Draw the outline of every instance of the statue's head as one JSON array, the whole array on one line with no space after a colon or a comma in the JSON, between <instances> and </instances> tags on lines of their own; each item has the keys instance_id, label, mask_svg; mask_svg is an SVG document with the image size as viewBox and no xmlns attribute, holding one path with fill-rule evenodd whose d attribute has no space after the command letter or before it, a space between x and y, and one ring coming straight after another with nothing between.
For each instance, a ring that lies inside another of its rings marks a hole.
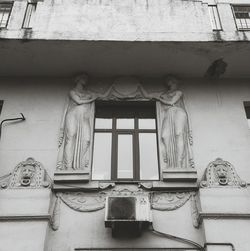
<instances>
[{"instance_id":1,"label":"statue's head","mask_svg":"<svg viewBox=\"0 0 250 251\"><path fill-rule=\"evenodd\" d=\"M87 85L88 81L88 75L84 73L81 74L75 77L76 88L80 90L85 86Z\"/></svg>"},{"instance_id":2,"label":"statue's head","mask_svg":"<svg viewBox=\"0 0 250 251\"><path fill-rule=\"evenodd\" d=\"M168 89L168 90L173 91L177 90L178 84L179 82L177 78L171 75L166 77L165 78L165 84Z\"/></svg>"},{"instance_id":3,"label":"statue's head","mask_svg":"<svg viewBox=\"0 0 250 251\"><path fill-rule=\"evenodd\" d=\"M21 170L21 185L24 186L29 186L31 182L31 180L35 173L35 167L33 165L27 164L28 165L24 165Z\"/></svg>"}]
</instances>

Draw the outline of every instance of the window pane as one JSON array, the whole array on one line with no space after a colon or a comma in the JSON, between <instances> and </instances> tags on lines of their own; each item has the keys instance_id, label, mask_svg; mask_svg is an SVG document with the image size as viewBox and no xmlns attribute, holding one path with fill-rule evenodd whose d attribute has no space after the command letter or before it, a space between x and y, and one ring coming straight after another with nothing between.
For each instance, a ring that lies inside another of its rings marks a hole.
<instances>
[{"instance_id":1,"label":"window pane","mask_svg":"<svg viewBox=\"0 0 250 251\"><path fill-rule=\"evenodd\" d=\"M155 119L139 119L139 129L154 129L156 128L155 123Z\"/></svg>"},{"instance_id":2,"label":"window pane","mask_svg":"<svg viewBox=\"0 0 250 251\"><path fill-rule=\"evenodd\" d=\"M116 124L117 129L134 129L134 119L132 118L124 118L126 119L121 118L119 119L117 119L117 126Z\"/></svg>"},{"instance_id":3,"label":"window pane","mask_svg":"<svg viewBox=\"0 0 250 251\"><path fill-rule=\"evenodd\" d=\"M110 133L95 133L94 140L93 162L92 173L92 179L95 180L110 180L111 178L111 152L112 134Z\"/></svg>"},{"instance_id":4,"label":"window pane","mask_svg":"<svg viewBox=\"0 0 250 251\"><path fill-rule=\"evenodd\" d=\"M133 139L132 135L124 134L122 135L118 135L118 150L117 173L117 177L118 179L123 178L133 178Z\"/></svg>"},{"instance_id":5,"label":"window pane","mask_svg":"<svg viewBox=\"0 0 250 251\"><path fill-rule=\"evenodd\" d=\"M140 133L139 135L139 139L140 159L140 179L143 180L157 180L159 179L158 166L157 149L157 145L156 134L154 133Z\"/></svg>"},{"instance_id":6,"label":"window pane","mask_svg":"<svg viewBox=\"0 0 250 251\"><path fill-rule=\"evenodd\" d=\"M95 128L98 129L112 129L112 119L100 118L96 118L95 121Z\"/></svg>"}]
</instances>

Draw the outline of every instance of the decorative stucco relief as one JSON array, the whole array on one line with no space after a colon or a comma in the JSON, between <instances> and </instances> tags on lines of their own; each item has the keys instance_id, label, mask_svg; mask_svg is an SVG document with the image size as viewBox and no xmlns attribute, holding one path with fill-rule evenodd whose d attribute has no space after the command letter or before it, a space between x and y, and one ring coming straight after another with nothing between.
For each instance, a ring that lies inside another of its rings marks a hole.
<instances>
[{"instance_id":1,"label":"decorative stucco relief","mask_svg":"<svg viewBox=\"0 0 250 251\"><path fill-rule=\"evenodd\" d=\"M106 195L105 193L95 193L75 192L69 192L67 193L62 193L58 194L58 195L63 202L72 209L76 211L83 212L87 212L96 211L104 208Z\"/></svg>"},{"instance_id":2,"label":"decorative stucco relief","mask_svg":"<svg viewBox=\"0 0 250 251\"><path fill-rule=\"evenodd\" d=\"M194 168L194 163L192 151L192 143L193 145L192 135L188 114L185 105L182 91L178 90L177 86L178 82L174 77L168 77L165 79L166 91L160 94L161 95L155 99L159 101L158 103L157 101L158 121L159 126L160 124L159 133L161 145L160 146L162 159L161 160L164 169L172 168L176 169L183 169Z\"/></svg>"},{"instance_id":3,"label":"decorative stucco relief","mask_svg":"<svg viewBox=\"0 0 250 251\"><path fill-rule=\"evenodd\" d=\"M57 231L59 229L60 221L60 205L61 201L59 197L56 197L54 204L52 208L51 219L51 228L55 231Z\"/></svg>"},{"instance_id":4,"label":"decorative stucco relief","mask_svg":"<svg viewBox=\"0 0 250 251\"><path fill-rule=\"evenodd\" d=\"M113 189L102 191L97 193L91 192L72 192L58 193L57 196L68 206L72 209L81 212L87 212L96 211L105 208L105 201L107 196L130 196L149 195L151 198L151 205L152 209L164 211L168 211L175 210L183 206L191 197L191 193L187 192L149 192L135 186L118 186Z\"/></svg>"},{"instance_id":5,"label":"decorative stucco relief","mask_svg":"<svg viewBox=\"0 0 250 251\"><path fill-rule=\"evenodd\" d=\"M197 195L196 193L192 193L191 196L191 212L193 225L195 228L199 228L200 223L199 216L199 209L197 199Z\"/></svg>"},{"instance_id":6,"label":"decorative stucco relief","mask_svg":"<svg viewBox=\"0 0 250 251\"><path fill-rule=\"evenodd\" d=\"M246 187L246 182L241 180L232 164L220 158L218 158L214 161L210 162L208 166L205 171L204 177L200 183L200 187Z\"/></svg>"},{"instance_id":7,"label":"decorative stucco relief","mask_svg":"<svg viewBox=\"0 0 250 251\"><path fill-rule=\"evenodd\" d=\"M187 192L176 192L178 193L164 192L160 193L154 192L152 195L152 208L157 210L166 211L170 211L175 210L183 206L190 198L191 194Z\"/></svg>"},{"instance_id":8,"label":"decorative stucco relief","mask_svg":"<svg viewBox=\"0 0 250 251\"><path fill-rule=\"evenodd\" d=\"M157 116L159 128L158 132L161 169L185 169L194 168L194 163L192 153L192 136L189 119L185 106L183 98L183 93L177 89L177 80L173 77L167 77L165 80L166 87L165 91L152 93L144 89L138 79L130 77L117 78L110 87L102 94L88 88L88 78L86 74L82 74L76 78L76 87L70 91L67 104L64 113L60 130L59 145L59 152L58 156L57 169L62 170L83 170L90 171L91 163L93 130L94 114L94 102L98 100L109 101L156 101L157 105Z\"/></svg>"},{"instance_id":9,"label":"decorative stucco relief","mask_svg":"<svg viewBox=\"0 0 250 251\"><path fill-rule=\"evenodd\" d=\"M32 158L31 157L26 160L19 163L15 168L12 174L10 174L1 178L0 179L0 188L3 189L10 188L8 189L19 188L47 188L51 186L51 180L40 162L36 161Z\"/></svg>"},{"instance_id":10,"label":"decorative stucco relief","mask_svg":"<svg viewBox=\"0 0 250 251\"><path fill-rule=\"evenodd\" d=\"M83 212L87 212L96 211L104 208L105 206L105 201L107 196L135 196L142 193L146 193L141 189L140 189L135 186L118 186L114 188L114 189L97 192L71 192L59 193L57 194L60 199L67 205L71 208L77 211Z\"/></svg>"},{"instance_id":11,"label":"decorative stucco relief","mask_svg":"<svg viewBox=\"0 0 250 251\"><path fill-rule=\"evenodd\" d=\"M59 151L57 165L57 169L64 170L83 170L89 169L90 155L92 133L93 129L94 109L94 101L96 100L96 96L88 90L87 86L88 80L88 75L83 74L75 78L76 85L74 89L69 92L68 98L61 125L59 139Z\"/></svg>"}]
</instances>

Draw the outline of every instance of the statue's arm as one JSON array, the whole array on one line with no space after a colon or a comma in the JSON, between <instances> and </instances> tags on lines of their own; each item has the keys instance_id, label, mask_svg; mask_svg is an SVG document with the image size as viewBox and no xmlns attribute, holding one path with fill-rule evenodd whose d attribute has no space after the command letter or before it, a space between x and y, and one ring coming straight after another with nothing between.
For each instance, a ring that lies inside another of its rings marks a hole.
<instances>
[{"instance_id":1,"label":"statue's arm","mask_svg":"<svg viewBox=\"0 0 250 251\"><path fill-rule=\"evenodd\" d=\"M152 99L156 99L156 96L154 94L150 94L140 85L138 85L137 90L139 90L145 98Z\"/></svg>"},{"instance_id":2,"label":"statue's arm","mask_svg":"<svg viewBox=\"0 0 250 251\"><path fill-rule=\"evenodd\" d=\"M177 91L175 95L174 96L169 98L170 99L164 99L160 97L161 98L158 98L159 101L166 105L174 106L176 102L178 102L182 96L182 92L181 91Z\"/></svg>"},{"instance_id":3,"label":"statue's arm","mask_svg":"<svg viewBox=\"0 0 250 251\"><path fill-rule=\"evenodd\" d=\"M181 99L183 95L181 91L176 91L176 94L173 96L171 101L172 105L173 105Z\"/></svg>"},{"instance_id":4,"label":"statue's arm","mask_svg":"<svg viewBox=\"0 0 250 251\"><path fill-rule=\"evenodd\" d=\"M84 104L90 103L94 101L94 99L95 101L97 97L95 96L91 97L93 98L87 99L83 99L77 95L75 91L73 90L71 91L70 91L69 95L72 100L77 104L79 105Z\"/></svg>"}]
</instances>

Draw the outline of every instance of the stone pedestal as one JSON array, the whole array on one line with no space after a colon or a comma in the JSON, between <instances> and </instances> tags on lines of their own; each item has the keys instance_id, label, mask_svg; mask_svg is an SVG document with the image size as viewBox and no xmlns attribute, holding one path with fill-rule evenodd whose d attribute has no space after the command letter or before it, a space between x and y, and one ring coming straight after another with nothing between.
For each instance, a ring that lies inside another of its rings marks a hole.
<instances>
[{"instance_id":1,"label":"stone pedestal","mask_svg":"<svg viewBox=\"0 0 250 251\"><path fill-rule=\"evenodd\" d=\"M197 188L197 171L194 169L180 169L174 168L170 169L171 168L163 170L162 175L162 179L167 187L172 188Z\"/></svg>"},{"instance_id":2,"label":"stone pedestal","mask_svg":"<svg viewBox=\"0 0 250 251\"><path fill-rule=\"evenodd\" d=\"M224 246L222 242L222 244L218 243L219 244L213 243L209 244L207 244L206 247L205 251L232 251L233 246L232 246L229 244L224 244Z\"/></svg>"},{"instance_id":3,"label":"stone pedestal","mask_svg":"<svg viewBox=\"0 0 250 251\"><path fill-rule=\"evenodd\" d=\"M51 193L50 189L8 189L0 191L0 201L1 199L0 208L0 239L2 250L21 251L44 251L44 245L46 238L47 229L51 221L51 216L49 211L50 207Z\"/></svg>"},{"instance_id":4,"label":"stone pedestal","mask_svg":"<svg viewBox=\"0 0 250 251\"><path fill-rule=\"evenodd\" d=\"M75 188L76 187L81 185L82 184L88 183L90 179L90 175L89 171L56 171L54 175L54 182L53 189L56 190L66 190L64 189L70 190Z\"/></svg>"},{"instance_id":5,"label":"stone pedestal","mask_svg":"<svg viewBox=\"0 0 250 251\"><path fill-rule=\"evenodd\" d=\"M244 188L225 186L227 187L222 187L200 188L200 198L199 220L203 227L205 236L206 251L230 251L234 250L249 251L248 241L249 239L248 233L250 232L250 192L249 188Z\"/></svg>"}]
</instances>

